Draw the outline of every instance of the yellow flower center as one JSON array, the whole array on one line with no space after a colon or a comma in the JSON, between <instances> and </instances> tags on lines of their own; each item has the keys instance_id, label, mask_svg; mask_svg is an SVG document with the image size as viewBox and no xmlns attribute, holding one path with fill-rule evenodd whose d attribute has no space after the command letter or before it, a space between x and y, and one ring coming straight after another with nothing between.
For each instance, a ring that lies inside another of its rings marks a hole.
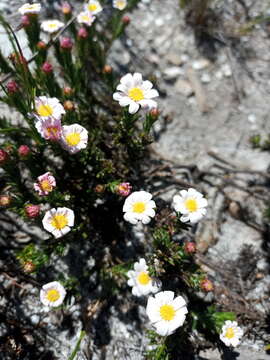
<instances>
[{"instance_id":1,"label":"yellow flower center","mask_svg":"<svg viewBox=\"0 0 270 360\"><path fill-rule=\"evenodd\" d=\"M68 144L68 145L72 146L76 146L80 142L81 138L79 133L71 133L67 135L65 136L67 137L65 137Z\"/></svg>"},{"instance_id":2,"label":"yellow flower center","mask_svg":"<svg viewBox=\"0 0 270 360\"><path fill-rule=\"evenodd\" d=\"M89 4L88 7L89 11L91 11L92 12L97 10L98 9L98 5L96 4Z\"/></svg>"},{"instance_id":3,"label":"yellow flower center","mask_svg":"<svg viewBox=\"0 0 270 360\"><path fill-rule=\"evenodd\" d=\"M43 180L42 182L41 180L40 187L41 187L43 191L51 192L52 190L52 186L49 182L48 180Z\"/></svg>"},{"instance_id":4,"label":"yellow flower center","mask_svg":"<svg viewBox=\"0 0 270 360\"><path fill-rule=\"evenodd\" d=\"M139 283L139 284L143 285L147 285L151 280L151 279L147 273L146 272L142 272L138 275L137 280Z\"/></svg>"},{"instance_id":5,"label":"yellow flower center","mask_svg":"<svg viewBox=\"0 0 270 360\"><path fill-rule=\"evenodd\" d=\"M48 23L48 27L52 29L56 28L57 26L58 25L54 23L50 23L49 25Z\"/></svg>"},{"instance_id":6,"label":"yellow flower center","mask_svg":"<svg viewBox=\"0 0 270 360\"><path fill-rule=\"evenodd\" d=\"M68 220L66 215L62 214L56 214L58 215L54 215L51 221L51 225L55 228L59 230L60 230L66 227L68 223Z\"/></svg>"},{"instance_id":7,"label":"yellow flower center","mask_svg":"<svg viewBox=\"0 0 270 360\"><path fill-rule=\"evenodd\" d=\"M141 202L136 202L135 204L134 202L133 208L133 212L138 213L142 213L144 212L146 208L145 203Z\"/></svg>"},{"instance_id":8,"label":"yellow flower center","mask_svg":"<svg viewBox=\"0 0 270 360\"><path fill-rule=\"evenodd\" d=\"M84 14L81 18L82 21L87 21L85 22L89 21L89 16L85 15Z\"/></svg>"},{"instance_id":9,"label":"yellow flower center","mask_svg":"<svg viewBox=\"0 0 270 360\"><path fill-rule=\"evenodd\" d=\"M160 315L162 319L166 321L170 321L174 319L175 315L175 311L173 306L171 305L169 305L165 304L167 305L162 305L160 308Z\"/></svg>"},{"instance_id":10,"label":"yellow flower center","mask_svg":"<svg viewBox=\"0 0 270 360\"><path fill-rule=\"evenodd\" d=\"M47 291L46 295L46 299L51 302L55 302L56 301L60 298L60 294L58 290L56 289L51 289Z\"/></svg>"},{"instance_id":11,"label":"yellow flower center","mask_svg":"<svg viewBox=\"0 0 270 360\"><path fill-rule=\"evenodd\" d=\"M49 127L45 130L47 130L47 134L50 136L56 136L58 133L58 128L56 127Z\"/></svg>"},{"instance_id":12,"label":"yellow flower center","mask_svg":"<svg viewBox=\"0 0 270 360\"><path fill-rule=\"evenodd\" d=\"M125 6L125 5L124 1L120 0L118 0L117 3L117 7L121 8Z\"/></svg>"},{"instance_id":13,"label":"yellow flower center","mask_svg":"<svg viewBox=\"0 0 270 360\"><path fill-rule=\"evenodd\" d=\"M230 327L230 328L227 329L225 336L226 337L229 339L232 339L235 335L234 329Z\"/></svg>"},{"instance_id":14,"label":"yellow flower center","mask_svg":"<svg viewBox=\"0 0 270 360\"><path fill-rule=\"evenodd\" d=\"M188 211L193 212L197 211L198 207L197 201L194 199L189 199L185 201L185 207L186 207Z\"/></svg>"},{"instance_id":15,"label":"yellow flower center","mask_svg":"<svg viewBox=\"0 0 270 360\"><path fill-rule=\"evenodd\" d=\"M46 104L47 105L42 104L38 106L37 111L38 115L41 116L51 116L53 113L53 109L50 105Z\"/></svg>"},{"instance_id":16,"label":"yellow flower center","mask_svg":"<svg viewBox=\"0 0 270 360\"><path fill-rule=\"evenodd\" d=\"M128 91L128 96L134 101L140 101L144 99L144 95L143 91L139 88L133 88Z\"/></svg>"}]
</instances>

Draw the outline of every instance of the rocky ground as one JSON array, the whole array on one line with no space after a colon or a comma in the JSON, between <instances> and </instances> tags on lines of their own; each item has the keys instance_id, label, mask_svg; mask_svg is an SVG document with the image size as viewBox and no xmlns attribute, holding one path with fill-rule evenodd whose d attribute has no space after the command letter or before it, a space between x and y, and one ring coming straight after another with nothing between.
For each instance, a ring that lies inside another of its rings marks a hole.
<instances>
[{"instance_id":1,"label":"rocky ground","mask_svg":"<svg viewBox=\"0 0 270 360\"><path fill-rule=\"evenodd\" d=\"M268 298L270 279L267 252L268 235L265 231L265 221L262 216L268 191L270 153L252 149L249 142L250 136L258 133L266 135L270 130L268 121L270 76L269 27L259 25L248 35L234 38L231 33L236 34L234 14L239 14L239 26L244 23L242 7L225 0L217 13L223 15L218 27L219 45L214 47L207 47L194 36L193 28L186 25L184 12L180 10L177 0L143 0L132 14L126 38L114 44L110 61L123 73L127 71L140 71L147 77L154 76L161 95L160 104L163 114L167 114L167 121L157 123L155 129L156 141L152 147L154 158L162 158L167 167L160 170L160 178L172 176L178 180L194 184L208 195L211 210L203 224L197 230L195 237L201 253L198 259L215 282L218 301L224 305L233 303L237 312L254 313L258 325L270 310ZM130 309L120 301L110 311L109 324L104 330L103 337L99 332L100 342L93 341L91 336L85 336L77 359L89 359L142 359L147 342L141 335L145 317L144 304L138 304L139 311L134 318ZM32 325L46 324L50 337L51 348L55 349L59 359L66 359L74 348L82 326L79 307L71 302L68 310L73 327L59 333L57 325L61 322L62 312L52 315L36 313L35 291L30 284L25 296L24 307L18 314L31 314ZM263 343L267 338L265 333L250 334L247 327L247 334L241 346L231 353L221 355L216 348L201 352L195 359L206 360L232 359L243 360L259 360L270 359L263 349ZM267 0L254 3L249 15L255 16L261 12L267 13L269 6ZM161 195L166 199L180 188L177 182L163 189ZM9 9L18 7L18 1L8 3L3 1L0 6L13 18L13 12ZM241 287L244 304L234 298L234 290ZM0 41L3 45L6 39L1 35ZM129 296L130 304L135 301ZM228 278L234 280L228 285ZM231 292L223 292L229 287ZM101 316L97 321L105 321ZM6 305L3 298L1 306Z\"/></svg>"}]
</instances>

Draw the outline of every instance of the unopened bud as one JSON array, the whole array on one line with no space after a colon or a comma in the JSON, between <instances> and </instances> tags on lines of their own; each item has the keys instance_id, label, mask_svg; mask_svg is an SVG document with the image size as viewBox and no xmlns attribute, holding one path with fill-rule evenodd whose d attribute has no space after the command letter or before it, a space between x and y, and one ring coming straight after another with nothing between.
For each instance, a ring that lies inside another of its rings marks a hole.
<instances>
[{"instance_id":1,"label":"unopened bud","mask_svg":"<svg viewBox=\"0 0 270 360\"><path fill-rule=\"evenodd\" d=\"M196 252L196 244L194 242L190 241L188 242L186 242L184 246L184 250L187 254L191 254Z\"/></svg>"},{"instance_id":2,"label":"unopened bud","mask_svg":"<svg viewBox=\"0 0 270 360\"><path fill-rule=\"evenodd\" d=\"M0 206L2 207L6 207L10 205L12 199L11 196L7 195L0 195Z\"/></svg>"},{"instance_id":3,"label":"unopened bud","mask_svg":"<svg viewBox=\"0 0 270 360\"><path fill-rule=\"evenodd\" d=\"M154 118L158 118L158 117L160 113L158 109L159 108L154 108L150 110L150 115Z\"/></svg>"},{"instance_id":4,"label":"unopened bud","mask_svg":"<svg viewBox=\"0 0 270 360\"><path fill-rule=\"evenodd\" d=\"M84 39L88 37L88 31L83 27L79 29L78 32L78 38L80 38Z\"/></svg>"},{"instance_id":5,"label":"unopened bud","mask_svg":"<svg viewBox=\"0 0 270 360\"><path fill-rule=\"evenodd\" d=\"M2 165L8 161L9 159L9 155L5 150L1 149L0 150L0 165Z\"/></svg>"},{"instance_id":6,"label":"unopened bud","mask_svg":"<svg viewBox=\"0 0 270 360\"><path fill-rule=\"evenodd\" d=\"M132 189L132 186L127 182L123 182L125 183L120 183L116 188L116 192L120 195L125 197L129 195Z\"/></svg>"},{"instance_id":7,"label":"unopened bud","mask_svg":"<svg viewBox=\"0 0 270 360\"><path fill-rule=\"evenodd\" d=\"M105 190L105 186L101 184L97 184L99 185L96 185L95 190L96 193L103 193Z\"/></svg>"},{"instance_id":8,"label":"unopened bud","mask_svg":"<svg viewBox=\"0 0 270 360\"><path fill-rule=\"evenodd\" d=\"M73 102L69 100L68 100L66 101L65 101L63 105L64 105L64 109L68 111L73 111L75 108L75 106Z\"/></svg>"},{"instance_id":9,"label":"unopened bud","mask_svg":"<svg viewBox=\"0 0 270 360\"><path fill-rule=\"evenodd\" d=\"M103 73L107 74L111 74L112 72L112 67L109 65L105 65L103 69Z\"/></svg>"},{"instance_id":10,"label":"unopened bud","mask_svg":"<svg viewBox=\"0 0 270 360\"><path fill-rule=\"evenodd\" d=\"M213 291L214 287L212 282L208 279L205 279L201 281L200 285L201 289L205 291L205 292L209 292Z\"/></svg>"},{"instance_id":11,"label":"unopened bud","mask_svg":"<svg viewBox=\"0 0 270 360\"><path fill-rule=\"evenodd\" d=\"M30 20L28 16L27 15L23 15L21 19L21 25L24 27L26 27L30 25Z\"/></svg>"},{"instance_id":12,"label":"unopened bud","mask_svg":"<svg viewBox=\"0 0 270 360\"><path fill-rule=\"evenodd\" d=\"M53 71L53 67L49 62L45 62L42 66L41 70L42 68L42 70L45 74L49 74Z\"/></svg>"},{"instance_id":13,"label":"unopened bud","mask_svg":"<svg viewBox=\"0 0 270 360\"><path fill-rule=\"evenodd\" d=\"M18 153L20 157L26 158L30 153L31 152L30 148L26 145L21 145L18 149Z\"/></svg>"},{"instance_id":14,"label":"unopened bud","mask_svg":"<svg viewBox=\"0 0 270 360\"><path fill-rule=\"evenodd\" d=\"M38 205L28 204L30 205L26 205L24 209L25 211L26 216L29 218L37 218L35 217L39 216L40 210L40 206Z\"/></svg>"},{"instance_id":15,"label":"unopened bud","mask_svg":"<svg viewBox=\"0 0 270 360\"><path fill-rule=\"evenodd\" d=\"M13 94L17 92L18 92L19 88L19 87L16 81L14 80L9 81L6 85L6 88L9 94Z\"/></svg>"},{"instance_id":16,"label":"unopened bud","mask_svg":"<svg viewBox=\"0 0 270 360\"><path fill-rule=\"evenodd\" d=\"M63 14L66 15L70 14L72 10L72 9L71 5L67 2L64 2L62 5L61 9Z\"/></svg>"},{"instance_id":17,"label":"unopened bud","mask_svg":"<svg viewBox=\"0 0 270 360\"><path fill-rule=\"evenodd\" d=\"M26 273L31 273L35 271L36 267L36 265L31 261L26 261L23 265L23 271Z\"/></svg>"},{"instance_id":18,"label":"unopened bud","mask_svg":"<svg viewBox=\"0 0 270 360\"><path fill-rule=\"evenodd\" d=\"M126 25L128 25L130 22L131 21L129 16L125 15L124 17L123 15L122 22Z\"/></svg>"},{"instance_id":19,"label":"unopened bud","mask_svg":"<svg viewBox=\"0 0 270 360\"><path fill-rule=\"evenodd\" d=\"M63 88L63 91L64 95L70 96L69 95L73 94L73 89L70 87L67 86Z\"/></svg>"},{"instance_id":20,"label":"unopened bud","mask_svg":"<svg viewBox=\"0 0 270 360\"><path fill-rule=\"evenodd\" d=\"M39 41L37 44L37 48L40 50L45 50L47 46L47 44L43 41Z\"/></svg>"},{"instance_id":21,"label":"unopened bud","mask_svg":"<svg viewBox=\"0 0 270 360\"><path fill-rule=\"evenodd\" d=\"M60 41L60 47L63 49L67 50L71 50L73 46L73 42L72 42L71 38L67 37L63 37Z\"/></svg>"}]
</instances>

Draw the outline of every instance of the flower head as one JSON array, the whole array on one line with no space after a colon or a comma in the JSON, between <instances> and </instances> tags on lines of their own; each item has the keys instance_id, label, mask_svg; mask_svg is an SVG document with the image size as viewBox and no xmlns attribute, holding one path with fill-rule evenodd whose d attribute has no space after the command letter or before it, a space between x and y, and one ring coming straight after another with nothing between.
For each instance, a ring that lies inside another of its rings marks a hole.
<instances>
[{"instance_id":1,"label":"flower head","mask_svg":"<svg viewBox=\"0 0 270 360\"><path fill-rule=\"evenodd\" d=\"M62 132L61 121L60 119L50 118L49 118L45 120L40 120L35 123L35 126L37 130L43 138L47 140L56 141L60 140Z\"/></svg>"},{"instance_id":2,"label":"flower head","mask_svg":"<svg viewBox=\"0 0 270 360\"><path fill-rule=\"evenodd\" d=\"M41 4L39 3L34 3L32 4L26 3L18 9L18 11L21 15L30 14L38 14L40 12L41 8Z\"/></svg>"},{"instance_id":3,"label":"flower head","mask_svg":"<svg viewBox=\"0 0 270 360\"><path fill-rule=\"evenodd\" d=\"M118 9L121 10L125 9L125 8L127 5L127 0L113 0L113 7Z\"/></svg>"},{"instance_id":4,"label":"flower head","mask_svg":"<svg viewBox=\"0 0 270 360\"><path fill-rule=\"evenodd\" d=\"M19 87L18 83L14 80L12 80L8 82L6 86L7 90L9 94L13 94L17 92L18 92L19 88Z\"/></svg>"},{"instance_id":5,"label":"flower head","mask_svg":"<svg viewBox=\"0 0 270 360\"><path fill-rule=\"evenodd\" d=\"M54 208L46 212L46 213L42 221L44 229L53 234L55 238L59 238L63 236L69 232L74 224L74 213L71 209L64 207L56 209Z\"/></svg>"},{"instance_id":6,"label":"flower head","mask_svg":"<svg viewBox=\"0 0 270 360\"><path fill-rule=\"evenodd\" d=\"M53 69L52 63L51 65L50 63L46 61L47 62L44 62L41 68L42 70L45 74L49 74L52 73Z\"/></svg>"},{"instance_id":7,"label":"flower head","mask_svg":"<svg viewBox=\"0 0 270 360\"><path fill-rule=\"evenodd\" d=\"M74 154L87 147L88 137L88 132L85 128L78 124L71 124L73 125L63 126L62 128L62 132L61 143L62 147L70 153L70 154Z\"/></svg>"},{"instance_id":8,"label":"flower head","mask_svg":"<svg viewBox=\"0 0 270 360\"><path fill-rule=\"evenodd\" d=\"M2 165L8 161L9 160L9 156L8 152L4 151L6 150L0 149L0 165Z\"/></svg>"},{"instance_id":9,"label":"flower head","mask_svg":"<svg viewBox=\"0 0 270 360\"><path fill-rule=\"evenodd\" d=\"M40 292L40 301L41 301L43 305L51 307L56 307L60 306L63 302L66 295L66 292L64 288L59 282L55 281L46 284L42 286L42 288Z\"/></svg>"},{"instance_id":10,"label":"flower head","mask_svg":"<svg viewBox=\"0 0 270 360\"><path fill-rule=\"evenodd\" d=\"M93 14L94 15L102 11L102 8L99 2L100 1L94 0L90 0L85 6L85 10Z\"/></svg>"},{"instance_id":11,"label":"flower head","mask_svg":"<svg viewBox=\"0 0 270 360\"><path fill-rule=\"evenodd\" d=\"M63 2L61 6L61 10L64 15L67 15L71 13L72 12L72 8L70 4L69 3L65 1L66 2Z\"/></svg>"},{"instance_id":12,"label":"flower head","mask_svg":"<svg viewBox=\"0 0 270 360\"><path fill-rule=\"evenodd\" d=\"M129 182L124 182L117 185L116 190L116 192L120 195L125 197L129 195L132 189L132 187Z\"/></svg>"},{"instance_id":13,"label":"flower head","mask_svg":"<svg viewBox=\"0 0 270 360\"><path fill-rule=\"evenodd\" d=\"M77 19L78 23L88 25L86 26L91 26L95 19L95 15L94 17L91 12L87 11L83 11L78 14ZM82 31L80 28L81 33L82 35ZM79 35L81 36L79 37L85 37L83 36Z\"/></svg>"},{"instance_id":14,"label":"flower head","mask_svg":"<svg viewBox=\"0 0 270 360\"><path fill-rule=\"evenodd\" d=\"M154 297L150 296L148 300L146 311L149 318L157 333L162 336L166 336L172 334L178 327L182 326L185 320L188 311L186 306L186 302L182 296L174 297L174 291L165 291L157 293Z\"/></svg>"},{"instance_id":15,"label":"flower head","mask_svg":"<svg viewBox=\"0 0 270 360\"><path fill-rule=\"evenodd\" d=\"M200 282L200 285L201 289L205 291L206 292L210 292L214 290L214 286L212 282L211 280L210 282L210 280L206 278L204 279Z\"/></svg>"},{"instance_id":16,"label":"flower head","mask_svg":"<svg viewBox=\"0 0 270 360\"><path fill-rule=\"evenodd\" d=\"M25 211L26 216L29 218L37 218L35 217L39 216L40 210L40 206L38 205L37 205L30 204L26 205L24 209Z\"/></svg>"},{"instance_id":17,"label":"flower head","mask_svg":"<svg viewBox=\"0 0 270 360\"><path fill-rule=\"evenodd\" d=\"M132 294L136 296L148 295L148 294L152 292L153 293L157 292L159 290L159 286L154 283L154 282L149 275L148 271L148 267L146 264L145 259L141 258L138 263L137 261L134 265L134 270L127 271L127 275L129 279L128 281L128 285L133 287L132 288Z\"/></svg>"},{"instance_id":18,"label":"flower head","mask_svg":"<svg viewBox=\"0 0 270 360\"><path fill-rule=\"evenodd\" d=\"M78 31L77 35L78 37L78 38L82 39L86 39L88 36L88 31L83 27L81 27Z\"/></svg>"},{"instance_id":19,"label":"flower head","mask_svg":"<svg viewBox=\"0 0 270 360\"><path fill-rule=\"evenodd\" d=\"M179 195L175 195L173 198L173 203L172 205L176 212L180 212L182 215L180 219L182 222L186 222L190 221L191 223L195 223L199 221L206 214L207 200L203 196L203 195L194 189L190 188L187 190L181 190Z\"/></svg>"},{"instance_id":20,"label":"flower head","mask_svg":"<svg viewBox=\"0 0 270 360\"><path fill-rule=\"evenodd\" d=\"M73 42L72 42L71 38L67 37L63 37L60 41L60 47L63 49L67 50L71 50L73 46Z\"/></svg>"},{"instance_id":21,"label":"flower head","mask_svg":"<svg viewBox=\"0 0 270 360\"><path fill-rule=\"evenodd\" d=\"M239 326L238 328L238 323L235 321L226 320L222 328L222 331L220 335L220 339L223 341L226 346L231 346L235 347L240 343L240 339L243 335L243 331Z\"/></svg>"},{"instance_id":22,"label":"flower head","mask_svg":"<svg viewBox=\"0 0 270 360\"><path fill-rule=\"evenodd\" d=\"M133 114L137 112L140 107L145 108L151 109L157 107L157 102L151 99L159 97L158 90L152 89L153 85L149 80L143 81L141 73L135 73L133 74L129 73L120 79L120 83L116 88L120 91L113 94L113 99L119 102L119 105L122 107L129 106L129 113Z\"/></svg>"},{"instance_id":23,"label":"flower head","mask_svg":"<svg viewBox=\"0 0 270 360\"><path fill-rule=\"evenodd\" d=\"M45 32L50 33L54 33L58 31L63 27L64 27L64 23L58 20L46 20L41 23L41 29Z\"/></svg>"},{"instance_id":24,"label":"flower head","mask_svg":"<svg viewBox=\"0 0 270 360\"><path fill-rule=\"evenodd\" d=\"M138 191L130 194L126 199L123 208L124 215L124 219L132 224L137 224L139 220L144 224L148 224L150 222L151 218L155 216L155 211L154 209L156 206L155 202L152 200L152 195L145 191Z\"/></svg>"},{"instance_id":25,"label":"flower head","mask_svg":"<svg viewBox=\"0 0 270 360\"><path fill-rule=\"evenodd\" d=\"M20 145L20 147L18 149L18 155L22 158L26 158L30 155L31 151L29 147L26 145Z\"/></svg>"},{"instance_id":26,"label":"flower head","mask_svg":"<svg viewBox=\"0 0 270 360\"><path fill-rule=\"evenodd\" d=\"M50 172L46 172L46 173L42 175L37 178L38 182L34 183L34 188L38 193L41 196L45 196L49 194L49 193L53 191L54 187L56 187L56 182L54 177Z\"/></svg>"},{"instance_id":27,"label":"flower head","mask_svg":"<svg viewBox=\"0 0 270 360\"><path fill-rule=\"evenodd\" d=\"M49 118L52 117L56 119L60 119L63 113L65 115L65 111L63 107L57 98L48 98L45 96L35 97L35 107L34 116L39 120L44 120Z\"/></svg>"}]
</instances>

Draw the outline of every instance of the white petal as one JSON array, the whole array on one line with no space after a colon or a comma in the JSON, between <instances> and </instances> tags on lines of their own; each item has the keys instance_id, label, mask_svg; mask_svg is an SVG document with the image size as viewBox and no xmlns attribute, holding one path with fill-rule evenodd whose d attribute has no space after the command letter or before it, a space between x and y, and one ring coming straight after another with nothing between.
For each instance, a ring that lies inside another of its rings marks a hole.
<instances>
[{"instance_id":1,"label":"white petal","mask_svg":"<svg viewBox=\"0 0 270 360\"><path fill-rule=\"evenodd\" d=\"M139 104L135 103L137 102L132 101L129 106L129 113L131 114L135 114L139 109Z\"/></svg>"},{"instance_id":2,"label":"white petal","mask_svg":"<svg viewBox=\"0 0 270 360\"><path fill-rule=\"evenodd\" d=\"M148 99L151 99L159 96L159 94L157 90L153 89L150 90L149 90L145 93L145 97Z\"/></svg>"}]
</instances>

